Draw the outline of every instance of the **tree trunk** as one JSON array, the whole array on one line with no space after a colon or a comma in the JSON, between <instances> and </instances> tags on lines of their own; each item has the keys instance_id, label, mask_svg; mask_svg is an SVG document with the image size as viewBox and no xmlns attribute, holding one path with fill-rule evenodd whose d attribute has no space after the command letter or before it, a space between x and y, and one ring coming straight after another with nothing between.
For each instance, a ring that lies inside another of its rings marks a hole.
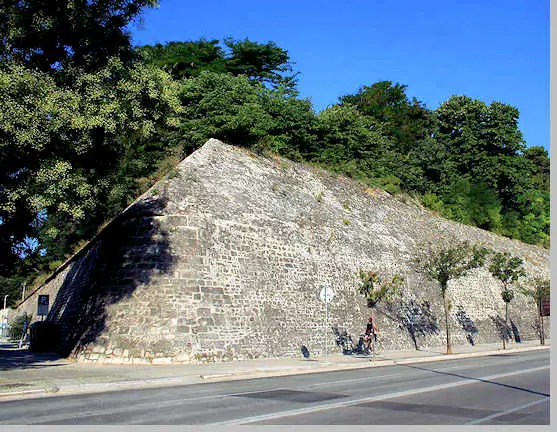
<instances>
[{"instance_id":1,"label":"tree trunk","mask_svg":"<svg viewBox=\"0 0 557 432\"><path fill-rule=\"evenodd\" d=\"M450 341L450 332L449 328L448 311L448 307L445 294L444 293L445 291L443 290L443 301L445 318L446 336L446 354L452 354L452 349Z\"/></svg>"},{"instance_id":2,"label":"tree trunk","mask_svg":"<svg viewBox=\"0 0 557 432\"><path fill-rule=\"evenodd\" d=\"M545 345L544 322L542 311L542 300L540 297L538 312L539 323L540 333L540 343L541 345Z\"/></svg>"},{"instance_id":3,"label":"tree trunk","mask_svg":"<svg viewBox=\"0 0 557 432\"><path fill-rule=\"evenodd\" d=\"M503 338L503 348L505 351L506 347L506 342L508 327L508 302L505 302L505 324Z\"/></svg>"}]
</instances>

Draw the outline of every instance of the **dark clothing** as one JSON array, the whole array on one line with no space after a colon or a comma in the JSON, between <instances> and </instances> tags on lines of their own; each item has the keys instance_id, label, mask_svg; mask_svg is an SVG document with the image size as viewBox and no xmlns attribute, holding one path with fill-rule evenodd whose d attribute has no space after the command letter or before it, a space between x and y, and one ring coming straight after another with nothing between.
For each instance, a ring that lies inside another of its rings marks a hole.
<instances>
[{"instance_id":1,"label":"dark clothing","mask_svg":"<svg viewBox=\"0 0 557 432\"><path fill-rule=\"evenodd\" d=\"M372 334L376 342L377 340L377 330L375 327L373 323L368 323L366 327L365 335L369 338L367 339L371 339Z\"/></svg>"}]
</instances>

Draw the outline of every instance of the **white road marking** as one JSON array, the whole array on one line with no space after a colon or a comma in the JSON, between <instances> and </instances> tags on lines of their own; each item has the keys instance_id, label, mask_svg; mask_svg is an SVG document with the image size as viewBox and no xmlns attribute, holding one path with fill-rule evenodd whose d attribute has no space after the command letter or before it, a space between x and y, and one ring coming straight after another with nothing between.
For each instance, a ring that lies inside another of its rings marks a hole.
<instances>
[{"instance_id":1,"label":"white road marking","mask_svg":"<svg viewBox=\"0 0 557 432\"><path fill-rule=\"evenodd\" d=\"M378 379L382 379L390 377L396 377L400 376L404 374L404 372L397 372L399 373L385 374L378 376L370 376L362 378L357 378L324 382L310 385L306 388L316 388L329 386L333 386L337 384L356 383L362 383L370 381L373 382L377 382ZM448 371L455 370L463 370L462 365L455 365L457 366L441 367L427 369L426 367L420 366L420 370L425 374L429 372L438 373L444 373ZM482 364L481 367L500 366L503 364L510 363L515 360L513 360L506 362L499 361L490 363ZM399 365L402 366L407 366L411 367L411 365Z\"/></svg>"},{"instance_id":2,"label":"white road marking","mask_svg":"<svg viewBox=\"0 0 557 432\"><path fill-rule=\"evenodd\" d=\"M514 412L532 406L542 403L548 402L550 398L542 398L544 399L537 400L502 412L490 415L480 419L476 419L471 421L464 424L469 425L479 424Z\"/></svg>"},{"instance_id":3,"label":"white road marking","mask_svg":"<svg viewBox=\"0 0 557 432\"><path fill-rule=\"evenodd\" d=\"M410 396L417 394L451 388L475 383L488 380L491 380L549 369L549 365L540 367L505 373L498 374L476 378L468 378L452 383L420 388L370 397L340 401L342 402L327 403L305 408L282 411L273 413L247 417L226 421L207 424L211 426L230 425L241 425L271 420L286 417L309 414L322 411L341 408L388 399Z\"/></svg>"},{"instance_id":4,"label":"white road marking","mask_svg":"<svg viewBox=\"0 0 557 432\"><path fill-rule=\"evenodd\" d=\"M379 379L403 375L404 372L399 371L391 374L386 374L379 376L370 376L362 378L356 378L324 382L310 385L306 388L310 389L337 385L335 384L356 383L362 383L370 381L375 382ZM435 372L442 373L453 370L461 370L463 369L462 365L449 366L443 367L446 365L439 365L438 367L429 369L423 366L420 366L424 373L431 372ZM483 368L486 367L497 366L499 367L504 364L509 364L516 361L513 359L499 360L483 363L479 366ZM399 365L404 366L412 367L412 365Z\"/></svg>"},{"instance_id":5,"label":"white road marking","mask_svg":"<svg viewBox=\"0 0 557 432\"><path fill-rule=\"evenodd\" d=\"M262 390L255 390L251 392L230 393L217 395L194 397L190 398L156 402L145 402L122 407L115 407L110 410L96 409L72 413L58 414L54 413L35 417L30 419L31 423L55 422L75 418L80 418L100 415L107 416L123 413L156 408L168 408L202 400L220 399L231 396L237 396L247 394L255 394L264 391L271 391L277 389L266 389ZM330 404L321 405L310 409L307 413L303 410L298 414L298 410L293 410L270 414L271 418L278 418L293 415L297 415L334 408L338 407L354 405L359 403L392 398L461 385L465 384L469 384L482 379L492 379L524 373L542 370L549 366L543 366L537 368L529 369L518 372L514 372L489 376L481 378L468 378L453 384L448 384L415 390L410 390L389 395L382 395ZM311 385L310 387L321 387L331 384L336 384L360 382L364 382L375 379L372 377L333 381ZM222 424L235 424L252 423L265 420L267 415L263 415L262 420L257 416L222 422ZM381 376L381 378L400 375L397 373ZM2 421L7 424L12 423L12 420ZM21 420L14 420L14 422L21 423Z\"/></svg>"}]
</instances>

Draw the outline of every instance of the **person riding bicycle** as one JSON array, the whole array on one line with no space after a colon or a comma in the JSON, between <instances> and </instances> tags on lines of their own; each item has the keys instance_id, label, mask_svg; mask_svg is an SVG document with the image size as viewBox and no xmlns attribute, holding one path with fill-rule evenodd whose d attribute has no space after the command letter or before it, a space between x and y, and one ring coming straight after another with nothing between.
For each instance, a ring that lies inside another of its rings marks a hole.
<instances>
[{"instance_id":1,"label":"person riding bicycle","mask_svg":"<svg viewBox=\"0 0 557 432\"><path fill-rule=\"evenodd\" d=\"M364 340L366 343L366 350L369 351L372 342L372 338L376 343L377 339L377 336L378 332L377 327L376 327L372 316L370 316L368 322L364 336Z\"/></svg>"}]
</instances>

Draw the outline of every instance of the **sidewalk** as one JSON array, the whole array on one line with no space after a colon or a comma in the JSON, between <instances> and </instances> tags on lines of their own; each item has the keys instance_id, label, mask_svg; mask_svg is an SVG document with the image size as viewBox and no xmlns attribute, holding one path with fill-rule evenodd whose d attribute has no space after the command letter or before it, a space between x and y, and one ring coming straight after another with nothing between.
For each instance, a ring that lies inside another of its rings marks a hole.
<instances>
[{"instance_id":1,"label":"sidewalk","mask_svg":"<svg viewBox=\"0 0 557 432\"><path fill-rule=\"evenodd\" d=\"M25 349L18 349L16 344L0 344L0 401L30 397L116 390L202 383L269 376L276 376L360 368L379 367L389 365L448 360L468 357L546 349L550 348L550 340L546 340L546 345L540 346L539 341L527 341L520 343L510 343L504 352L500 343L454 346L452 355L444 355L444 347L435 347L430 349L390 352L382 352L375 356L343 355L339 353L330 353L326 361L322 358L312 358L270 359L239 361L224 363L197 365L176 364L172 365L106 365L82 364L59 358L53 354L35 354Z\"/></svg>"}]
</instances>

